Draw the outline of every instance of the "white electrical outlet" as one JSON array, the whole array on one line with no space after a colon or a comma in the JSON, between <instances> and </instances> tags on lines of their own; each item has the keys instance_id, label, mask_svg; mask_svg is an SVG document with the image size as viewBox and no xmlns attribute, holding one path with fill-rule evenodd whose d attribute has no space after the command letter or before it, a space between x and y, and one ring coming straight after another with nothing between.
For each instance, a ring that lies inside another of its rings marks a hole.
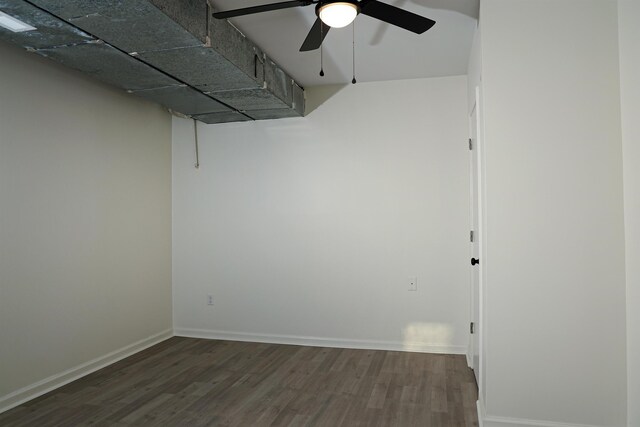
<instances>
[{"instance_id":1,"label":"white electrical outlet","mask_svg":"<svg viewBox=\"0 0 640 427\"><path fill-rule=\"evenodd\" d=\"M207 305L211 305L210 306L214 305L213 299L213 295L209 294L208 296L207 294Z\"/></svg>"},{"instance_id":2,"label":"white electrical outlet","mask_svg":"<svg viewBox=\"0 0 640 427\"><path fill-rule=\"evenodd\" d=\"M411 276L413 277L409 277L409 285L408 290L411 291L417 291L417 277L415 276Z\"/></svg>"}]
</instances>

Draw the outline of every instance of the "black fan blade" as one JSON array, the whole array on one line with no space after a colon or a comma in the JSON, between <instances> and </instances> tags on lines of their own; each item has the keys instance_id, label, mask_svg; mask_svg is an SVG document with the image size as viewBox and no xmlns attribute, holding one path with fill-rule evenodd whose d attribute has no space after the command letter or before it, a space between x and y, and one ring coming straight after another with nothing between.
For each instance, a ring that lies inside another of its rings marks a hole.
<instances>
[{"instance_id":1,"label":"black fan blade","mask_svg":"<svg viewBox=\"0 0 640 427\"><path fill-rule=\"evenodd\" d=\"M310 0L293 0L284 2L269 4L238 9L213 13L213 17L219 19L225 19L240 16L264 12L288 8L303 6L308 6L314 2Z\"/></svg>"},{"instance_id":2,"label":"black fan blade","mask_svg":"<svg viewBox=\"0 0 640 427\"><path fill-rule=\"evenodd\" d=\"M317 18L301 47L299 51L309 51L314 50L319 48L331 27L325 24L318 18Z\"/></svg>"},{"instance_id":3,"label":"black fan blade","mask_svg":"<svg viewBox=\"0 0 640 427\"><path fill-rule=\"evenodd\" d=\"M413 32L418 34L422 34L434 25L435 21L382 2L375 0L364 0L360 3L361 13Z\"/></svg>"}]
</instances>

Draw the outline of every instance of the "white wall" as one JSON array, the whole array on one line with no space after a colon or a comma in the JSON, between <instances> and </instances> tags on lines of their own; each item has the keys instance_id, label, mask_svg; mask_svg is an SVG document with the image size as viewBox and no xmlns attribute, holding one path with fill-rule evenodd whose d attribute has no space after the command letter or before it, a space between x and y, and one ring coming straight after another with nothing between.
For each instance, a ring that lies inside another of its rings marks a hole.
<instances>
[{"instance_id":1,"label":"white wall","mask_svg":"<svg viewBox=\"0 0 640 427\"><path fill-rule=\"evenodd\" d=\"M622 112L622 132L624 163L624 185L626 252L627 309L628 416L628 426L640 426L640 362L640 166L640 49L637 45L640 41L640 3L636 0L619 0L619 21L620 68Z\"/></svg>"},{"instance_id":2,"label":"white wall","mask_svg":"<svg viewBox=\"0 0 640 427\"><path fill-rule=\"evenodd\" d=\"M167 335L171 327L170 116L159 107L98 83L43 59L0 43L0 241L0 410L145 345Z\"/></svg>"},{"instance_id":3,"label":"white wall","mask_svg":"<svg viewBox=\"0 0 640 427\"><path fill-rule=\"evenodd\" d=\"M200 170L194 168L193 124L188 120L173 119L173 268L175 328L177 334L255 340L362 347L391 348L465 353L468 334L468 229L468 164L466 100L466 77L457 77L349 85L345 88L327 87L308 91L311 109L333 92L339 91L304 118L200 127ZM418 276L418 292L408 292L408 276ZM214 295L214 307L206 305L206 294Z\"/></svg>"},{"instance_id":4,"label":"white wall","mask_svg":"<svg viewBox=\"0 0 640 427\"><path fill-rule=\"evenodd\" d=\"M535 425L548 425L552 422L620 427L626 423L625 304L624 244L617 15L616 1L586 0L482 0L481 9L487 226L485 263L487 372L485 401L487 417L483 426Z\"/></svg>"}]
</instances>

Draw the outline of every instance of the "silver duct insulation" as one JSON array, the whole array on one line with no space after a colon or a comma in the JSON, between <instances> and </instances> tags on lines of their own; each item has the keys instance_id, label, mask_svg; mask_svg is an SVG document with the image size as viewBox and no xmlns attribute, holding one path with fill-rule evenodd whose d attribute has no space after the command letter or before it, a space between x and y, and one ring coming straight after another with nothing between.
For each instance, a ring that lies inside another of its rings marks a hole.
<instances>
[{"instance_id":1,"label":"silver duct insulation","mask_svg":"<svg viewBox=\"0 0 640 427\"><path fill-rule=\"evenodd\" d=\"M0 0L0 10L36 28L36 30L15 33L0 26L0 40L8 41L134 94L161 104L170 109L206 123L214 123L295 117L304 115L304 90L257 47L227 21L210 19L211 9L206 0Z\"/></svg>"}]
</instances>

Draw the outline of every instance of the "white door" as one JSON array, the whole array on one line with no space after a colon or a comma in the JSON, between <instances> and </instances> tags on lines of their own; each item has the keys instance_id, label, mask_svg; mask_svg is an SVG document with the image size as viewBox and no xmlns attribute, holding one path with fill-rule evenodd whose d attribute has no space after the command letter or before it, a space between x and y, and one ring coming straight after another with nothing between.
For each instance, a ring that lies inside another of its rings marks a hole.
<instances>
[{"instance_id":1,"label":"white door","mask_svg":"<svg viewBox=\"0 0 640 427\"><path fill-rule=\"evenodd\" d=\"M479 156L478 129L478 103L476 97L476 103L470 116L470 139L469 143L470 151L470 188L471 204L470 261L469 265L471 280L471 310L470 341L471 364L478 384L480 383L480 364L479 360L480 356L480 264L480 227L481 223L480 218L480 179Z\"/></svg>"}]
</instances>

